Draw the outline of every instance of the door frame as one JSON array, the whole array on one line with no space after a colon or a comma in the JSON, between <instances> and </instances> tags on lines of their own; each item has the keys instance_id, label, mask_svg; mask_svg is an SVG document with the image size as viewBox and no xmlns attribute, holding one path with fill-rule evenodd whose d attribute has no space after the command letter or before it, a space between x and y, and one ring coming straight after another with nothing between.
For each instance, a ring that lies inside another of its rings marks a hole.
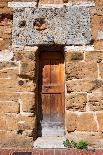
<instances>
[{"instance_id":1,"label":"door frame","mask_svg":"<svg viewBox=\"0 0 103 155\"><path fill-rule=\"evenodd\" d=\"M39 56L40 58L40 53L44 51L50 52L50 51L54 52L52 51L57 52L61 52L63 56L64 68L64 135L65 133L65 55L64 46L59 46L53 45L55 46L39 46L38 51L38 57L37 55L38 60L37 58L38 64L38 68L40 67L40 61ZM36 110L37 108L36 112L37 110L37 137L41 137L42 135L42 128L40 120L41 120L40 115L40 110L41 108L39 104L39 78L38 80L39 76L39 69L38 70L37 83L37 105Z\"/></svg>"}]
</instances>

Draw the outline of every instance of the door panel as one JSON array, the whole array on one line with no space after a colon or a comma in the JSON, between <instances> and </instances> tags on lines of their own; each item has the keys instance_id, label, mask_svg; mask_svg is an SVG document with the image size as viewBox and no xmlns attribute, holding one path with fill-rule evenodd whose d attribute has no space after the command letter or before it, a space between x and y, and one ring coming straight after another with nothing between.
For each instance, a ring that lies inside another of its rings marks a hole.
<instances>
[{"instance_id":1,"label":"door panel","mask_svg":"<svg viewBox=\"0 0 103 155\"><path fill-rule=\"evenodd\" d=\"M57 127L58 131L62 129L63 129L64 119L64 70L63 57L61 52L46 52L44 51L40 53L40 74L39 79L40 77L39 84L39 93L40 91L39 101L41 105L42 109L42 118L41 122L42 126L42 130L45 129L45 133L47 136L47 131L49 134L54 132L54 136L56 134L54 129L52 128L57 125ZM57 133L58 135L58 132Z\"/></svg>"}]
</instances>

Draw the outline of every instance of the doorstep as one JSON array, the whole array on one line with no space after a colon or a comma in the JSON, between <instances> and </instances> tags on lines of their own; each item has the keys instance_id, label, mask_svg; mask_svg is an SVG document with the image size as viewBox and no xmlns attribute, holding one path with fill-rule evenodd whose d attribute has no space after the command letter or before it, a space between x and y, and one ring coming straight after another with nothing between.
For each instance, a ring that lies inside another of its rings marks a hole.
<instances>
[{"instance_id":1,"label":"doorstep","mask_svg":"<svg viewBox=\"0 0 103 155\"><path fill-rule=\"evenodd\" d=\"M36 148L52 148L50 149L54 148L52 149L56 148L60 148L64 149L65 148L63 144L63 140L64 141L67 139L65 137L38 137L35 141L33 145L34 150Z\"/></svg>"}]
</instances>

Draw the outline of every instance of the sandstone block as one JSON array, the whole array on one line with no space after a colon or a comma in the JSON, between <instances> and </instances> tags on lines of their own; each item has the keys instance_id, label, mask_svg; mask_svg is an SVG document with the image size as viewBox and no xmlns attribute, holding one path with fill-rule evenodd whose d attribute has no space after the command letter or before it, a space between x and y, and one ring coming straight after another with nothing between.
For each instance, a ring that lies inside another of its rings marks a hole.
<instances>
[{"instance_id":1,"label":"sandstone block","mask_svg":"<svg viewBox=\"0 0 103 155\"><path fill-rule=\"evenodd\" d=\"M91 21L92 27L91 31L92 29L92 35L93 39L92 37L93 40L97 40L98 31L102 30L103 28L103 23L102 25L103 17L103 16L95 15L93 17L92 15Z\"/></svg>"},{"instance_id":2,"label":"sandstone block","mask_svg":"<svg viewBox=\"0 0 103 155\"><path fill-rule=\"evenodd\" d=\"M35 110L35 94L31 94L27 93L29 94L22 94L20 95L22 102L22 110L25 112L33 112L34 114Z\"/></svg>"},{"instance_id":3,"label":"sandstone block","mask_svg":"<svg viewBox=\"0 0 103 155\"><path fill-rule=\"evenodd\" d=\"M98 41L94 42L94 47L96 50L100 50L101 51L102 50L103 52L103 40Z\"/></svg>"},{"instance_id":4,"label":"sandstone block","mask_svg":"<svg viewBox=\"0 0 103 155\"><path fill-rule=\"evenodd\" d=\"M99 131L103 132L103 113L97 113L97 118L99 125Z\"/></svg>"},{"instance_id":5,"label":"sandstone block","mask_svg":"<svg viewBox=\"0 0 103 155\"><path fill-rule=\"evenodd\" d=\"M103 81L101 80L83 80L85 79L81 80L80 79L76 80L68 80L66 83L67 87L67 91L68 93L73 92L99 92L103 90Z\"/></svg>"},{"instance_id":6,"label":"sandstone block","mask_svg":"<svg viewBox=\"0 0 103 155\"><path fill-rule=\"evenodd\" d=\"M87 101L87 94L77 93L73 93L72 95L72 93L66 96L66 108L67 110L76 111L85 111L85 109Z\"/></svg>"},{"instance_id":7,"label":"sandstone block","mask_svg":"<svg viewBox=\"0 0 103 155\"><path fill-rule=\"evenodd\" d=\"M100 63L99 65L100 75L102 79L103 77L103 63Z\"/></svg>"},{"instance_id":8,"label":"sandstone block","mask_svg":"<svg viewBox=\"0 0 103 155\"><path fill-rule=\"evenodd\" d=\"M24 62L29 61L27 62L32 61L36 60L36 55L35 51L28 51L22 50L24 51L16 51L14 52L15 58L15 60L20 61L21 60L22 61L26 61Z\"/></svg>"},{"instance_id":9,"label":"sandstone block","mask_svg":"<svg viewBox=\"0 0 103 155\"><path fill-rule=\"evenodd\" d=\"M98 63L100 63L103 59L103 52L101 51L92 51L90 52L85 52L85 61L90 61L94 60L95 61Z\"/></svg>"},{"instance_id":10,"label":"sandstone block","mask_svg":"<svg viewBox=\"0 0 103 155\"><path fill-rule=\"evenodd\" d=\"M96 63L92 61L93 62L87 62L89 63L85 62L78 62L66 63L66 69L65 67L66 73L66 80L73 79L93 79L97 78L97 64Z\"/></svg>"},{"instance_id":11,"label":"sandstone block","mask_svg":"<svg viewBox=\"0 0 103 155\"><path fill-rule=\"evenodd\" d=\"M17 68L7 68L3 70L0 70L0 78L7 79L15 79L15 81L18 77L19 71L19 67Z\"/></svg>"},{"instance_id":12,"label":"sandstone block","mask_svg":"<svg viewBox=\"0 0 103 155\"><path fill-rule=\"evenodd\" d=\"M8 49L10 45L10 34L7 39L7 36L6 36L3 34L3 40L0 41L0 50L5 50L5 49ZM6 38L5 38L6 37Z\"/></svg>"},{"instance_id":13,"label":"sandstone block","mask_svg":"<svg viewBox=\"0 0 103 155\"><path fill-rule=\"evenodd\" d=\"M33 61L28 61L24 62L21 62L21 75L27 76L26 75L30 77L30 78L34 78L36 73L35 74L36 70L36 63Z\"/></svg>"},{"instance_id":14,"label":"sandstone block","mask_svg":"<svg viewBox=\"0 0 103 155\"><path fill-rule=\"evenodd\" d=\"M5 101L18 102L18 98L19 100L20 94L19 93L9 92L0 92L0 101Z\"/></svg>"},{"instance_id":15,"label":"sandstone block","mask_svg":"<svg viewBox=\"0 0 103 155\"><path fill-rule=\"evenodd\" d=\"M9 102L5 101L7 102L0 102L0 113L19 113L20 111L20 107L19 103L13 102Z\"/></svg>"},{"instance_id":16,"label":"sandstone block","mask_svg":"<svg viewBox=\"0 0 103 155\"><path fill-rule=\"evenodd\" d=\"M103 6L103 1L101 0L95 0L96 5L99 6Z\"/></svg>"},{"instance_id":17,"label":"sandstone block","mask_svg":"<svg viewBox=\"0 0 103 155\"><path fill-rule=\"evenodd\" d=\"M17 134L16 132L9 132L11 131L8 132L4 131L0 131L0 136L1 138L0 139L1 145L4 149L6 146L6 148L10 147L9 148L13 147L11 148L15 147L14 148L16 147L17 148L31 148L33 141L33 137L29 137L24 135Z\"/></svg>"},{"instance_id":18,"label":"sandstone block","mask_svg":"<svg viewBox=\"0 0 103 155\"><path fill-rule=\"evenodd\" d=\"M97 131L97 125L95 119L94 121L94 117L93 114L87 113L83 113L79 115L77 119L77 131Z\"/></svg>"},{"instance_id":19,"label":"sandstone block","mask_svg":"<svg viewBox=\"0 0 103 155\"><path fill-rule=\"evenodd\" d=\"M33 80L25 79L16 79L18 80L14 79L13 80L9 79L0 79L0 91L5 91L18 92L19 91L20 92L24 91L29 92L31 92L35 90L35 86Z\"/></svg>"},{"instance_id":20,"label":"sandstone block","mask_svg":"<svg viewBox=\"0 0 103 155\"><path fill-rule=\"evenodd\" d=\"M73 113L66 111L66 117L65 115L66 123L66 130L69 132L75 131L76 127L77 119L77 115L74 113Z\"/></svg>"},{"instance_id":21,"label":"sandstone block","mask_svg":"<svg viewBox=\"0 0 103 155\"><path fill-rule=\"evenodd\" d=\"M102 111L103 109L103 94L101 93L90 93L92 94L88 94L88 100L89 106L91 111Z\"/></svg>"},{"instance_id":22,"label":"sandstone block","mask_svg":"<svg viewBox=\"0 0 103 155\"><path fill-rule=\"evenodd\" d=\"M0 125L0 130L2 130L7 129L5 130L9 131L7 130L12 131L14 130L18 132L22 130L24 131L25 130L31 130L36 127L36 118L33 116L23 116L19 114L7 114L3 115L5 114L0 114L0 121L1 127Z\"/></svg>"},{"instance_id":23,"label":"sandstone block","mask_svg":"<svg viewBox=\"0 0 103 155\"><path fill-rule=\"evenodd\" d=\"M83 52L74 52L68 51L66 52L65 53L65 60L66 62L73 61L78 61L83 60L84 56L83 57Z\"/></svg>"}]
</instances>

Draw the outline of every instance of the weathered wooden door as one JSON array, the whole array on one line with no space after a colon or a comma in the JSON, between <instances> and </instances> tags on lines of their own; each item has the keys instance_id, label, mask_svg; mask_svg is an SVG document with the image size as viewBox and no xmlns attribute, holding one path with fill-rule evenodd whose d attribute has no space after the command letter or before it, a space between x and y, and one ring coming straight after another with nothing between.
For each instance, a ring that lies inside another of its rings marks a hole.
<instances>
[{"instance_id":1,"label":"weathered wooden door","mask_svg":"<svg viewBox=\"0 0 103 155\"><path fill-rule=\"evenodd\" d=\"M39 85L40 97L41 111L42 115L41 120L42 132L42 136L62 136L64 133L64 63L63 56L61 52L46 52L44 51L40 53L40 68Z\"/></svg>"}]
</instances>

